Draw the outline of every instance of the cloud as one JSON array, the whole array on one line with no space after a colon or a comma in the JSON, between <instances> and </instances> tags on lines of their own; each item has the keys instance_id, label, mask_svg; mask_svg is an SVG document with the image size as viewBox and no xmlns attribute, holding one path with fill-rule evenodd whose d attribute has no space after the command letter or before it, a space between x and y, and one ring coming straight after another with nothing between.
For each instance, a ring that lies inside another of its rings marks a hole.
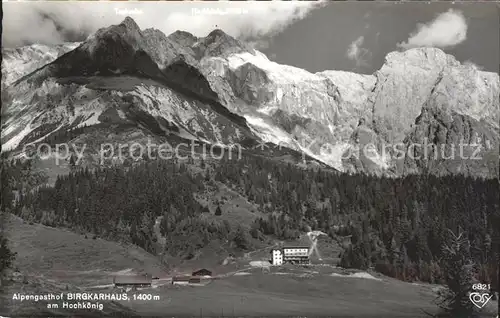
<instances>
[{"instance_id":1,"label":"cloud","mask_svg":"<svg viewBox=\"0 0 500 318\"><path fill-rule=\"evenodd\" d=\"M467 60L462 63L462 64L468 66L472 67L472 68L480 71L484 71L484 68L473 62L469 60Z\"/></svg>"},{"instance_id":2,"label":"cloud","mask_svg":"<svg viewBox=\"0 0 500 318\"><path fill-rule=\"evenodd\" d=\"M350 44L347 50L346 55L349 59L355 61L356 63L356 67L364 66L368 66L367 59L371 54L369 50L361 47L363 45L364 41L364 36L360 36Z\"/></svg>"},{"instance_id":3,"label":"cloud","mask_svg":"<svg viewBox=\"0 0 500 318\"><path fill-rule=\"evenodd\" d=\"M465 18L461 12L451 9L436 17L433 21L418 26L417 30L412 33L407 41L399 44L397 45L405 49L416 47L429 47L446 48L455 46L466 40L466 35L468 26Z\"/></svg>"},{"instance_id":4,"label":"cloud","mask_svg":"<svg viewBox=\"0 0 500 318\"><path fill-rule=\"evenodd\" d=\"M86 2L13 2L3 3L3 46L14 47L33 43L50 44L56 44L65 41L80 41L100 28L121 22L126 16L118 14L116 9L133 11L137 14L129 14L142 29L153 27L169 34L177 30L187 31L197 36L206 36L213 28L218 28L235 37L246 39L256 39L260 37L269 37L282 31L293 23L306 17L313 9L325 5L327 2L311 2L307 1L293 2L274 1L270 2L226 2Z\"/></svg>"}]
</instances>

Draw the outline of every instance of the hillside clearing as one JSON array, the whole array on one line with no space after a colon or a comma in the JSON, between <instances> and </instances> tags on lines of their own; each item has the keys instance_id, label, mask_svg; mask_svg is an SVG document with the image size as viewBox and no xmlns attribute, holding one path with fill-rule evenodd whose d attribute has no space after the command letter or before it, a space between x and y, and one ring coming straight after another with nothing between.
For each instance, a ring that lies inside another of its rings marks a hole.
<instances>
[{"instance_id":1,"label":"hillside clearing","mask_svg":"<svg viewBox=\"0 0 500 318\"><path fill-rule=\"evenodd\" d=\"M28 286L39 286L36 288L24 287L24 291L51 292L61 292L81 287L89 291L112 291L111 279L113 275L137 272L147 272L160 277L154 288L135 292L161 296L159 301L129 301L121 304L142 315L194 315L198 316L259 315L279 314L287 316L294 315L337 315L345 317L426 317L422 310L435 311L433 285L423 284L410 284L373 273L353 273L339 269L333 265L316 264L305 267L284 266L271 268L264 272L259 268L252 268L251 262L259 261L266 254L265 250L250 253L226 266L209 267L219 278L204 286L192 286L180 287L169 284L172 273L167 273L157 258L134 246L125 246L99 239L86 238L82 235L59 229L26 223L12 215L8 227L14 250L18 255L15 266L23 273L27 273ZM23 284L18 282L8 288L7 297L18 291ZM176 270L186 274L196 267L195 263ZM493 312L497 302L491 302L483 312ZM41 308L39 304L30 304L25 310ZM111 304L105 304L109 310L119 308ZM11 302L8 308L14 309Z\"/></svg>"}]
</instances>

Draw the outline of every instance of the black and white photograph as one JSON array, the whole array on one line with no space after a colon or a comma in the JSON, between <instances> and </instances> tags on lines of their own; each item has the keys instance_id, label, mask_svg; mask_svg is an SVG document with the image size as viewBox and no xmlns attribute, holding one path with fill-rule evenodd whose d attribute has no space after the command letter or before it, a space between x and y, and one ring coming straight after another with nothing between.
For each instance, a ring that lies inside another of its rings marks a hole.
<instances>
[{"instance_id":1,"label":"black and white photograph","mask_svg":"<svg viewBox=\"0 0 500 318\"><path fill-rule=\"evenodd\" d=\"M499 317L500 217L499 160L500 133L500 4L495 2L268 1L174 2L136 1L12 1L2 3L1 94L0 317L445 317L450 318Z\"/></svg>"}]
</instances>

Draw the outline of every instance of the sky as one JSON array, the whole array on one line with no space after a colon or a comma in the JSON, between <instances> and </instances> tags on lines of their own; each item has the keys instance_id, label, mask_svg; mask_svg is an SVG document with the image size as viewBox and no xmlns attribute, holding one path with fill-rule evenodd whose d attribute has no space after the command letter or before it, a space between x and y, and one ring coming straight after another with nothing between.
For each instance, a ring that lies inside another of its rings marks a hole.
<instances>
[{"instance_id":1,"label":"sky","mask_svg":"<svg viewBox=\"0 0 500 318\"><path fill-rule=\"evenodd\" d=\"M249 42L276 62L300 67L312 72L327 70L342 70L370 74L381 67L385 56L392 51L424 46L438 47L455 56L459 61L472 63L487 71L498 72L500 49L499 13L498 4L493 3L451 2L377 2L373 1L343 2L275 1L269 2L66 2L4 2L2 45L6 47L15 47L34 43L55 44L67 41L81 41L99 28L119 23L129 14L142 29L153 27L169 34L177 30L188 31L197 36L206 36L211 30L218 28L235 37Z\"/></svg>"}]
</instances>

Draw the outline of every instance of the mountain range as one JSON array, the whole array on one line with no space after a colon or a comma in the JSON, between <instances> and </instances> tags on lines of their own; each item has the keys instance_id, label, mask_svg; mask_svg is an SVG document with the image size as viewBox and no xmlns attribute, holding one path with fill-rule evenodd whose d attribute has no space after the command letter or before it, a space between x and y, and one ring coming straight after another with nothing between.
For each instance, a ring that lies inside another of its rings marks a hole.
<instances>
[{"instance_id":1,"label":"mountain range","mask_svg":"<svg viewBox=\"0 0 500 318\"><path fill-rule=\"evenodd\" d=\"M499 117L499 97L500 87L498 74L482 71L472 64L463 64L438 48L416 48L388 53L382 68L370 75L331 70L313 73L296 67L275 63L249 45L217 29L202 38L178 30L168 36L156 29L141 30L132 18L127 17L120 24L102 28L81 43L68 43L54 46L34 45L13 49L3 49L2 74L2 149L21 149L23 145L46 141L55 136L64 136L75 143L94 143L87 151L95 153L99 142L117 144L121 141L144 143L148 140L194 140L201 143L230 145L239 144L248 150L263 144L305 154L307 159L346 172L355 173L360 172L397 176L414 173L453 174L487 177L498 177ZM439 148L426 147L426 142Z\"/></svg>"}]
</instances>

